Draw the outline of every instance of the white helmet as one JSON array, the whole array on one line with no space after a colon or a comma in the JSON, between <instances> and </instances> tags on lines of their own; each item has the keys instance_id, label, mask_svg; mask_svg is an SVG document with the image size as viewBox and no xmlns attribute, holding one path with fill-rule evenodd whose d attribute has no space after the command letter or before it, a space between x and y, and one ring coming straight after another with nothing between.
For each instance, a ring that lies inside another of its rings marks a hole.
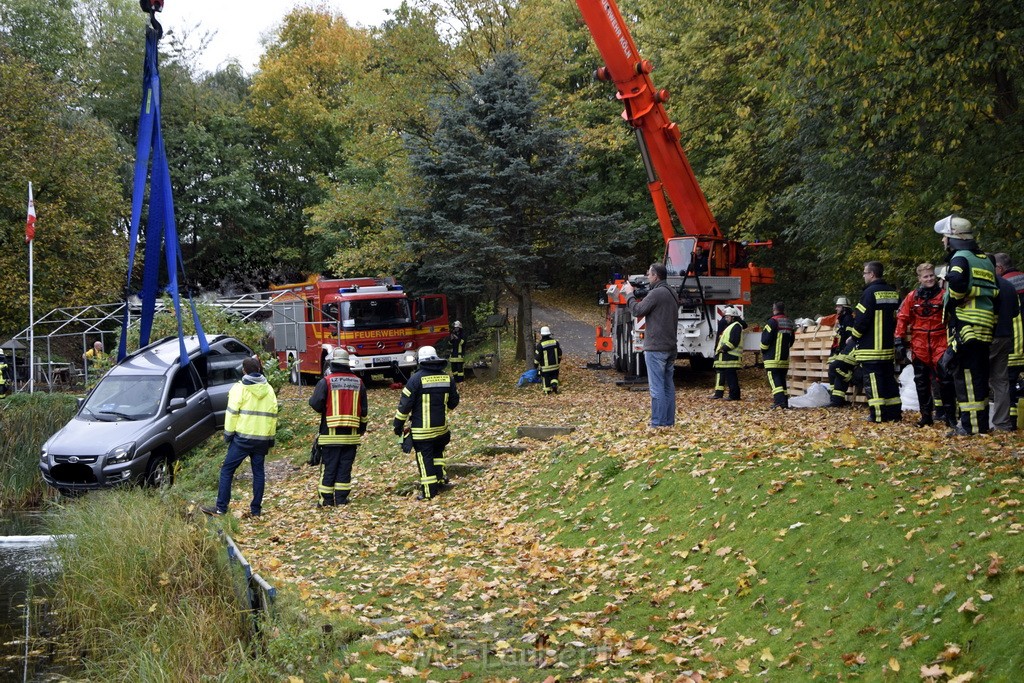
<instances>
[{"instance_id":1,"label":"white helmet","mask_svg":"<svg viewBox=\"0 0 1024 683\"><path fill-rule=\"evenodd\" d=\"M418 349L418 362L439 360L435 348L432 346L424 346Z\"/></svg>"},{"instance_id":2,"label":"white helmet","mask_svg":"<svg viewBox=\"0 0 1024 683\"><path fill-rule=\"evenodd\" d=\"M549 327L547 326L542 326L540 330L541 337L542 336L549 336L551 335L551 331Z\"/></svg>"},{"instance_id":3,"label":"white helmet","mask_svg":"<svg viewBox=\"0 0 1024 683\"><path fill-rule=\"evenodd\" d=\"M835 301L835 306L840 306L849 307L850 303L848 298L844 296L838 296Z\"/></svg>"},{"instance_id":4,"label":"white helmet","mask_svg":"<svg viewBox=\"0 0 1024 683\"><path fill-rule=\"evenodd\" d=\"M453 323L453 328L461 329L463 326L461 322L457 320Z\"/></svg>"},{"instance_id":5,"label":"white helmet","mask_svg":"<svg viewBox=\"0 0 1024 683\"><path fill-rule=\"evenodd\" d=\"M727 306L723 311L723 316L741 317L741 313L737 307L733 306Z\"/></svg>"},{"instance_id":6,"label":"white helmet","mask_svg":"<svg viewBox=\"0 0 1024 683\"><path fill-rule=\"evenodd\" d=\"M350 363L350 357L348 352L343 348L335 348L329 361L331 365L345 366L347 367Z\"/></svg>"},{"instance_id":7,"label":"white helmet","mask_svg":"<svg viewBox=\"0 0 1024 683\"><path fill-rule=\"evenodd\" d=\"M954 215L950 215L936 222L934 226L935 232L941 235L956 239L970 240L974 238L972 224L966 219Z\"/></svg>"}]
</instances>

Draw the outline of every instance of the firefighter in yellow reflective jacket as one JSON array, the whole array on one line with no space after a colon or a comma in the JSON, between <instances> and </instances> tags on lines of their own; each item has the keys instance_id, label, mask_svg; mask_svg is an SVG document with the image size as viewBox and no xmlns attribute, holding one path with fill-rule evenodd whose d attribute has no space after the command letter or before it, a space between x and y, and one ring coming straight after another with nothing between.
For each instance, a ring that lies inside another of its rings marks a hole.
<instances>
[{"instance_id":1,"label":"firefighter in yellow reflective jacket","mask_svg":"<svg viewBox=\"0 0 1024 683\"><path fill-rule=\"evenodd\" d=\"M538 369L542 384L544 394L558 393L559 387L559 373L562 351L558 341L553 338L549 327L543 326L540 331L541 337L535 348L534 367Z\"/></svg>"},{"instance_id":2,"label":"firefighter in yellow reflective jacket","mask_svg":"<svg viewBox=\"0 0 1024 683\"><path fill-rule=\"evenodd\" d=\"M716 385L712 399L723 399L726 387L730 391L727 400L736 401L740 400L740 387L738 379L738 370L742 365L742 330L746 326L737 307L727 306L723 312L723 318L727 322L718 340L714 365L716 372Z\"/></svg>"},{"instance_id":3,"label":"firefighter in yellow reflective jacket","mask_svg":"<svg viewBox=\"0 0 1024 683\"><path fill-rule=\"evenodd\" d=\"M227 512L231 494L231 488L234 472L246 458L250 459L253 478L253 496L250 506L250 515L255 517L261 514L265 483L264 460L273 444L276 432L278 408L276 394L263 375L260 360L251 357L243 360L242 367L244 374L243 379L230 388L224 427L224 439L230 445L220 472L218 495L215 508L205 507L201 509L208 514L221 515Z\"/></svg>"},{"instance_id":4,"label":"firefighter in yellow reflective jacket","mask_svg":"<svg viewBox=\"0 0 1024 683\"><path fill-rule=\"evenodd\" d=\"M8 382L8 377L9 373L4 350L0 348L0 396L6 395L9 389Z\"/></svg>"},{"instance_id":5,"label":"firefighter in yellow reflective jacket","mask_svg":"<svg viewBox=\"0 0 1024 683\"><path fill-rule=\"evenodd\" d=\"M942 242L950 257L946 278L948 285L943 304L946 322L949 326L949 345L953 348L957 360L953 378L961 422L948 435L967 435L988 433L989 429L989 390L990 350L996 318L995 305L998 289L994 264L979 247L974 237L972 224L964 218L951 215L935 223L934 231L942 236Z\"/></svg>"},{"instance_id":6,"label":"firefighter in yellow reflective jacket","mask_svg":"<svg viewBox=\"0 0 1024 683\"><path fill-rule=\"evenodd\" d=\"M447 477L444 450L450 441L450 432L447 420L447 412L457 407L459 398L455 382L445 371L446 360L438 357L434 348L430 346L423 346L418 352L419 368L410 378L403 390L393 422L394 433L399 436L403 435L408 420L419 469L419 479L422 490L416 497L420 500L430 499L449 485Z\"/></svg>"},{"instance_id":7,"label":"firefighter in yellow reflective jacket","mask_svg":"<svg viewBox=\"0 0 1024 683\"><path fill-rule=\"evenodd\" d=\"M760 347L773 399L773 408L788 409L787 377L790 360L790 350L795 340L795 325L785 314L785 304L779 300L773 304L773 314L762 330Z\"/></svg>"},{"instance_id":8,"label":"firefighter in yellow reflective jacket","mask_svg":"<svg viewBox=\"0 0 1024 683\"><path fill-rule=\"evenodd\" d=\"M334 350L330 360L328 372L317 384L308 402L311 407L321 415L318 439L321 451L320 476L318 486L318 507L326 507L348 504L351 490L351 475L357 449L368 424L368 403L366 389L361 379L349 371L349 353L344 349L339 348Z\"/></svg>"}]
</instances>

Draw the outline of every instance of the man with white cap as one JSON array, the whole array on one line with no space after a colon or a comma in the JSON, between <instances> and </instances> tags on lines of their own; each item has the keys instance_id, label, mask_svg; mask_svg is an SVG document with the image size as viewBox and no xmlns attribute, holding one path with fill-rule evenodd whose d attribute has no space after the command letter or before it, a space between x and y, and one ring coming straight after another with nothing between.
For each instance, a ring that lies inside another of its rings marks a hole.
<instances>
[{"instance_id":1,"label":"man with white cap","mask_svg":"<svg viewBox=\"0 0 1024 683\"><path fill-rule=\"evenodd\" d=\"M348 504L351 491L351 474L357 450L368 423L368 402L366 389L361 379L349 370L350 360L348 352L342 348L335 348L331 356L327 374L317 382L308 404L321 415L318 440L321 450L320 476L318 486L318 507L328 507Z\"/></svg>"},{"instance_id":2,"label":"man with white cap","mask_svg":"<svg viewBox=\"0 0 1024 683\"><path fill-rule=\"evenodd\" d=\"M562 351L558 341L554 339L549 326L543 326L540 330L541 339L537 342L535 349L534 367L538 370L542 382L543 392L546 395L550 393L559 393L559 374Z\"/></svg>"},{"instance_id":3,"label":"man with white cap","mask_svg":"<svg viewBox=\"0 0 1024 683\"><path fill-rule=\"evenodd\" d=\"M446 413L458 406L459 396L454 380L445 372L446 360L437 356L433 346L424 346L418 350L419 368L410 378L402 392L399 405L393 420L394 434L402 437L407 420L410 424L413 446L416 452L421 492L416 497L420 500L429 500L448 485L444 450L451 438Z\"/></svg>"},{"instance_id":4,"label":"man with white cap","mask_svg":"<svg viewBox=\"0 0 1024 683\"><path fill-rule=\"evenodd\" d=\"M989 357L996 317L995 301L998 291L994 264L978 246L971 222L959 216L951 215L936 222L933 230L942 236L942 242L949 255L949 267L946 277L948 286L944 299L945 318L949 328L949 343L956 355L957 361L953 378L961 422L948 434L953 435L970 435L987 433L989 429Z\"/></svg>"}]
</instances>

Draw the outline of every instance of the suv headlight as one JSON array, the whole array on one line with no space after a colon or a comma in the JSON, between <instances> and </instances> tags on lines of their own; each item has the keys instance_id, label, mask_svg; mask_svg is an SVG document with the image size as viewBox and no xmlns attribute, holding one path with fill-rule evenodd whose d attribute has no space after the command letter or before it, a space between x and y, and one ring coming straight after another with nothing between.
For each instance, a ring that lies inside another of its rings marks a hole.
<instances>
[{"instance_id":1,"label":"suv headlight","mask_svg":"<svg viewBox=\"0 0 1024 683\"><path fill-rule=\"evenodd\" d=\"M48 462L48 442L43 444L41 448L40 457L41 462Z\"/></svg>"},{"instance_id":2,"label":"suv headlight","mask_svg":"<svg viewBox=\"0 0 1024 683\"><path fill-rule=\"evenodd\" d=\"M106 455L106 464L110 465L122 463L131 460L134 455L136 442L129 442L116 447L110 450Z\"/></svg>"}]
</instances>

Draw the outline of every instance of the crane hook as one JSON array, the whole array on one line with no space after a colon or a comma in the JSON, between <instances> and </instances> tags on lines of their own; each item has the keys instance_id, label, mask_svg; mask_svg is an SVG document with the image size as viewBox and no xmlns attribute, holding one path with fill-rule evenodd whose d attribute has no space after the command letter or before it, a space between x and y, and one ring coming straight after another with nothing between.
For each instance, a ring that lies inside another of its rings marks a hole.
<instances>
[{"instance_id":1,"label":"crane hook","mask_svg":"<svg viewBox=\"0 0 1024 683\"><path fill-rule=\"evenodd\" d=\"M163 10L164 0L140 0L140 6L143 12L148 14L150 18L150 25L149 30L155 31L158 39L163 36L163 30L161 25L156 19L155 13Z\"/></svg>"}]
</instances>

